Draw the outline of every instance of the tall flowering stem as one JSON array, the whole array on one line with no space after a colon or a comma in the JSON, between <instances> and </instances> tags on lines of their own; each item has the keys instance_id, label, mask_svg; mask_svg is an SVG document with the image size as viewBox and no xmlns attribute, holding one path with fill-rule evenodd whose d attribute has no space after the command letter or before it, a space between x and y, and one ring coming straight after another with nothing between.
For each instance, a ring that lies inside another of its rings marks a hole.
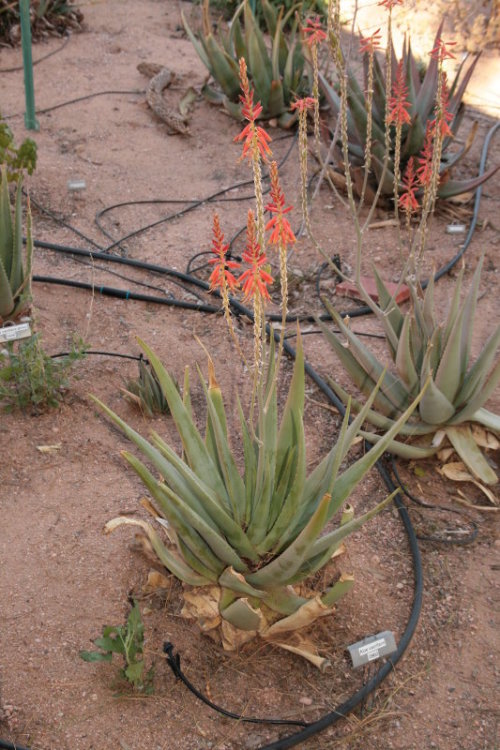
<instances>
[{"instance_id":1,"label":"tall flowering stem","mask_svg":"<svg viewBox=\"0 0 500 750\"><path fill-rule=\"evenodd\" d=\"M271 138L264 128L255 124L262 111L261 103L253 104L253 92L250 88L245 59L241 58L239 62L240 80L242 92L240 99L242 106L242 115L248 122L241 133L234 138L235 142L243 142L243 149L241 159L248 158L252 165L256 206L257 237L260 246L264 247L265 240L264 231L264 209L261 162L269 159L273 155L269 146Z\"/></svg>"},{"instance_id":2,"label":"tall flowering stem","mask_svg":"<svg viewBox=\"0 0 500 750\"><path fill-rule=\"evenodd\" d=\"M254 317L254 361L255 367L254 390L262 371L264 324L264 315L265 301L270 299L268 287L274 280L266 269L268 262L267 257L258 240L255 217L253 212L250 208L247 218L246 246L241 258L250 266L240 275L239 280L245 301L252 300Z\"/></svg>"},{"instance_id":3,"label":"tall flowering stem","mask_svg":"<svg viewBox=\"0 0 500 750\"><path fill-rule=\"evenodd\" d=\"M271 200L265 207L272 215L266 226L266 231L271 231L268 241L270 245L276 246L279 252L280 278L282 305L282 322L278 355L278 364L281 357L284 341L286 318L288 310L288 289L287 266L287 255L288 247L297 241L286 215L292 210L292 206L286 207L284 194L280 185L277 164L274 160L270 166L271 188L270 192Z\"/></svg>"},{"instance_id":4,"label":"tall flowering stem","mask_svg":"<svg viewBox=\"0 0 500 750\"><path fill-rule=\"evenodd\" d=\"M209 264L214 266L209 278L210 288L211 292L218 289L221 295L225 319L238 352L246 365L246 359L241 349L234 327L230 309L230 293L234 293L239 286L239 281L232 272L240 268L240 263L229 259L227 255L229 248L229 243L225 243L224 235L221 228L218 214L216 213L213 218L213 237L211 250L215 257L209 260Z\"/></svg>"},{"instance_id":5,"label":"tall flowering stem","mask_svg":"<svg viewBox=\"0 0 500 750\"><path fill-rule=\"evenodd\" d=\"M403 191L398 201L399 207L405 212L406 222L406 226L408 233L410 233L411 215L419 209L419 204L416 195L419 185L418 176L415 167L415 159L412 155L408 161L406 169L403 178Z\"/></svg>"},{"instance_id":6,"label":"tall flowering stem","mask_svg":"<svg viewBox=\"0 0 500 750\"><path fill-rule=\"evenodd\" d=\"M360 38L360 50L362 54L367 55L368 61L368 75L367 80L366 103L367 122L366 129L366 140L364 158L364 176L359 205L360 205L360 211L363 205L371 166L371 158L373 119L372 111L373 105L374 83L374 59L375 51L379 49L381 40L380 27L371 36Z\"/></svg>"},{"instance_id":7,"label":"tall flowering stem","mask_svg":"<svg viewBox=\"0 0 500 750\"><path fill-rule=\"evenodd\" d=\"M443 63L448 58L455 58L449 48L456 43L446 43L439 37L430 55L438 64L437 88L435 102L435 118L427 125L426 139L418 173L424 188L424 197L422 205L422 214L419 231L418 264L423 255L426 243L429 216L434 212L440 180L440 167L444 138L453 136L447 124L454 118L448 110L448 102L449 96L446 73L443 69Z\"/></svg>"},{"instance_id":8,"label":"tall flowering stem","mask_svg":"<svg viewBox=\"0 0 500 750\"><path fill-rule=\"evenodd\" d=\"M311 97L306 97L295 101L290 108L298 111L299 125L299 136L298 140L299 146L299 155L301 178L301 199L303 220L310 236L312 237L312 229L310 223L307 192L307 168L308 164L307 151L307 112L315 108L315 100Z\"/></svg>"},{"instance_id":9,"label":"tall flowering stem","mask_svg":"<svg viewBox=\"0 0 500 750\"><path fill-rule=\"evenodd\" d=\"M405 124L411 124L411 119L409 111L410 104L408 100L408 89L405 79L405 72L403 66L403 59L401 59L398 65L395 82L393 83L392 94L388 103L388 110L386 118L386 126L394 125L396 130L395 139L394 166L394 203L396 218L398 214L401 153L402 129Z\"/></svg>"},{"instance_id":10,"label":"tall flowering stem","mask_svg":"<svg viewBox=\"0 0 500 750\"><path fill-rule=\"evenodd\" d=\"M327 37L326 33L323 29L318 15L315 19L308 19L303 31L306 45L311 52L313 71L313 76L312 97L315 101L314 110L314 133L316 150L319 162L320 160L320 143L319 120L319 86L318 81L319 77L318 56L318 47Z\"/></svg>"}]
</instances>

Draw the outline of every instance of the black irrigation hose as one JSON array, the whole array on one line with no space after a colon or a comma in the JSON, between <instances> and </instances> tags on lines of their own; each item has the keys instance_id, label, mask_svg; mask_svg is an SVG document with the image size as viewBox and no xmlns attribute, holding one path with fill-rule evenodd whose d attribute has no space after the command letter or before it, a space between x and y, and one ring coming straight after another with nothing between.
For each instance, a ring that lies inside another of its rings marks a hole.
<instances>
[{"instance_id":1,"label":"black irrigation hose","mask_svg":"<svg viewBox=\"0 0 500 750\"><path fill-rule=\"evenodd\" d=\"M5 750L30 750L30 748L25 747L18 744L19 743L13 744L7 741L0 739L0 749Z\"/></svg>"},{"instance_id":2,"label":"black irrigation hose","mask_svg":"<svg viewBox=\"0 0 500 750\"><path fill-rule=\"evenodd\" d=\"M397 485L409 500L420 507L430 510L438 510L462 516L466 515L464 511L444 506L427 503L414 495L406 488L399 475L396 463L395 457L391 455L390 460L391 469L397 483ZM472 527L471 531L461 538L448 538L437 535L422 535L418 534L417 537L420 541L435 542L442 544L465 545L470 544L476 540L479 531L477 523L469 518L468 521Z\"/></svg>"},{"instance_id":3,"label":"black irrigation hose","mask_svg":"<svg viewBox=\"0 0 500 750\"><path fill-rule=\"evenodd\" d=\"M57 284L91 291L95 293L120 299L141 301L146 302L209 313L218 313L220 309L213 306L200 303L189 302L173 298L154 296L103 285L96 285L91 283L65 279L59 279L54 277L34 275L32 280L38 282L52 284Z\"/></svg>"},{"instance_id":4,"label":"black irrigation hose","mask_svg":"<svg viewBox=\"0 0 500 750\"><path fill-rule=\"evenodd\" d=\"M196 688L183 673L180 666L180 657L178 653L174 653L174 645L170 642L164 642L163 650L166 655L167 662L177 679L181 680L192 693L208 706L224 716L244 722L249 723L276 725L291 725L307 727L309 723L299 720L292 720L265 718L259 718L249 717L231 712L215 704Z\"/></svg>"}]
</instances>

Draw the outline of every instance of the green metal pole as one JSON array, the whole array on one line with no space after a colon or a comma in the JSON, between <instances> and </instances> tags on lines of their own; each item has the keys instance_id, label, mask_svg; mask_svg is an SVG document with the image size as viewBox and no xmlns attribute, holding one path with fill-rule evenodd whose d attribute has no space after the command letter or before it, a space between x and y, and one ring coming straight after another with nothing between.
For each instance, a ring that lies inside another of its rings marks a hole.
<instances>
[{"instance_id":1,"label":"green metal pole","mask_svg":"<svg viewBox=\"0 0 500 750\"><path fill-rule=\"evenodd\" d=\"M29 13L29 0L19 0L20 11L21 31L24 73L25 95L26 106L25 119L25 127L30 130L39 130L39 124L35 115L34 87L33 80L33 70L31 48L31 33Z\"/></svg>"}]
</instances>

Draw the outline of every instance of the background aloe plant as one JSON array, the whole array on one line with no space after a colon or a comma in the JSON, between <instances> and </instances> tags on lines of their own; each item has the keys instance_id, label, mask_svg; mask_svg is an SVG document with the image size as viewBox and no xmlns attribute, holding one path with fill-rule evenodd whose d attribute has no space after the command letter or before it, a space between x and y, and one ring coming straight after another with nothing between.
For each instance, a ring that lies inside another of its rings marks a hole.
<instances>
[{"instance_id":1,"label":"background aloe plant","mask_svg":"<svg viewBox=\"0 0 500 750\"><path fill-rule=\"evenodd\" d=\"M1 174L0 195L0 322L14 319L27 311L31 298L31 267L33 247L31 228L31 217L28 203L27 222L26 258L23 262L22 201L21 177L18 181L15 199L14 216L12 216L10 197L6 167L3 165Z\"/></svg>"},{"instance_id":2,"label":"background aloe plant","mask_svg":"<svg viewBox=\"0 0 500 750\"><path fill-rule=\"evenodd\" d=\"M360 193L363 180L363 167L369 142L371 169L369 183L374 195L381 182L381 198L389 200L393 197L395 175L396 129L393 125L385 126L388 111L386 71L376 55L364 53L364 87L362 88L352 70L347 70L347 131L349 160L356 190ZM398 65L402 64L410 122L402 126L400 162L397 168L399 174L403 174L411 157L417 157L423 153L428 125L436 116L436 98L440 73L438 60L432 55L424 72L413 55L410 41L405 42L401 58L398 62L391 40L391 52L390 79L393 83L397 78ZM450 134L443 141L439 169L440 181L437 193L439 198L446 199L473 190L488 179L499 167L494 167L480 177L462 180L452 179L451 170L470 149L476 129L475 125L462 148L450 149L464 116L465 106L462 100L479 58L475 56L468 66L464 58L450 86L447 112L450 116L449 125ZM336 115L341 112L340 96L324 75L320 74L320 85L327 101ZM443 23L436 33L434 48L440 39ZM386 130L389 126L388 151L386 147ZM369 91L369 73L374 87ZM373 67L370 72L370 60Z\"/></svg>"},{"instance_id":3,"label":"background aloe plant","mask_svg":"<svg viewBox=\"0 0 500 750\"><path fill-rule=\"evenodd\" d=\"M203 7L203 28L198 40L183 15L184 27L200 58L220 87L220 91L206 85L203 92L212 102L222 103L229 113L237 119L241 119L239 65L240 58L244 58L255 93L263 108L261 119L278 118L278 124L282 127L290 127L297 118L289 109L294 97L300 97L310 92L311 82L307 72L296 18L292 21L290 33L286 36L284 29L301 4L294 5L287 13L282 6L279 11L267 0L260 3L271 42L270 49L247 0L243 1L234 15L228 32L219 31L219 42L214 35L209 15L209 1L205 0Z\"/></svg>"},{"instance_id":4,"label":"background aloe plant","mask_svg":"<svg viewBox=\"0 0 500 750\"><path fill-rule=\"evenodd\" d=\"M436 453L445 434L462 460L477 478L488 484L495 484L499 479L477 446L469 423L477 423L500 435L500 417L483 407L500 380L500 360L495 361L500 341L500 324L493 330L476 360L471 363L471 347L475 312L482 264L482 260L476 268L468 294L461 303L463 268L458 276L446 322L442 324L437 320L434 307L434 280L430 279L424 294L418 285L409 283L411 306L405 313L396 303L375 270L380 307L373 307L384 330L386 341L396 372L386 372L374 401L375 408L366 413L367 421L379 429L387 430L430 376L429 386L412 418L400 429L400 438L418 438L418 444L409 444L399 439L391 441L387 449L406 458L426 458ZM333 319L340 329L341 336L319 321L323 332L356 385L368 394L383 371L383 365L351 330L332 307L325 301ZM332 380L331 385L342 399L347 402L347 393ZM370 433L370 440L381 439ZM354 402L354 408L361 409L360 405Z\"/></svg>"},{"instance_id":5,"label":"background aloe plant","mask_svg":"<svg viewBox=\"0 0 500 750\"><path fill-rule=\"evenodd\" d=\"M350 425L346 414L338 441L308 477L306 473L306 452L303 422L304 394L304 361L300 339L292 379L279 428L276 388L274 345L270 347L267 373L259 393L259 414L256 427L247 421L240 406L239 411L245 469L242 476L230 446L227 421L221 392L210 360L208 387L203 380L207 410L205 437L199 433L192 416L187 376L181 398L174 381L148 346L140 342L159 380L183 444L182 458L154 431L148 442L101 402L94 399L143 454L160 478L132 453L124 450L123 455L147 487L155 502L145 504L165 530L169 541L166 545L152 526L144 521L118 516L107 524L108 532L123 524L141 526L157 555L168 570L191 588L186 593L185 614L196 618L204 631L220 627L223 645L229 649L259 634L263 637L299 653L321 666L325 665L309 648L291 644L286 637L320 617L333 613L333 605L353 584L352 576L343 576L325 591L308 596L293 587L327 564L338 549L343 539L379 512L390 497L356 519L351 508L345 508L336 526L325 527L342 508L355 487L380 456L415 406L411 405L374 449L357 459L342 475L338 471L375 397L376 389Z\"/></svg>"}]
</instances>

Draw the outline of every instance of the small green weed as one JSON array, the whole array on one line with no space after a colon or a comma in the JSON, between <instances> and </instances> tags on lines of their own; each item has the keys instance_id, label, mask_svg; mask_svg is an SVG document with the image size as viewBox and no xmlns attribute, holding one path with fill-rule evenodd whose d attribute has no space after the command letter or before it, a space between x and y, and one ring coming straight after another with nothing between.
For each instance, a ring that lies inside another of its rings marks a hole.
<instances>
[{"instance_id":1,"label":"small green weed","mask_svg":"<svg viewBox=\"0 0 500 750\"><path fill-rule=\"evenodd\" d=\"M74 343L71 351L62 357L54 358L46 354L42 347L39 334L35 334L29 339L17 344L13 342L7 344L5 349L0 352L0 401L7 410L20 409L39 413L50 407L58 406L64 391L68 387L70 370L75 362L84 358L86 346L81 340Z\"/></svg>"},{"instance_id":2,"label":"small green weed","mask_svg":"<svg viewBox=\"0 0 500 750\"><path fill-rule=\"evenodd\" d=\"M15 146L13 134L8 125L3 120L0 114L0 163L6 165L7 169L7 175L9 182L17 181L19 177L25 170L30 176L36 167L37 155L37 145L32 139L26 138L19 146Z\"/></svg>"},{"instance_id":3,"label":"small green weed","mask_svg":"<svg viewBox=\"0 0 500 750\"><path fill-rule=\"evenodd\" d=\"M145 664L143 660L144 638L144 627L138 605L135 601L124 626L104 626L102 630L102 637L93 640L94 645L98 647L101 651L80 651L79 655L86 662L111 662L114 652L124 657L124 667L119 671L120 677L124 678L132 685L134 689L150 695L153 691L153 681L154 669L153 665L144 675Z\"/></svg>"}]
</instances>

